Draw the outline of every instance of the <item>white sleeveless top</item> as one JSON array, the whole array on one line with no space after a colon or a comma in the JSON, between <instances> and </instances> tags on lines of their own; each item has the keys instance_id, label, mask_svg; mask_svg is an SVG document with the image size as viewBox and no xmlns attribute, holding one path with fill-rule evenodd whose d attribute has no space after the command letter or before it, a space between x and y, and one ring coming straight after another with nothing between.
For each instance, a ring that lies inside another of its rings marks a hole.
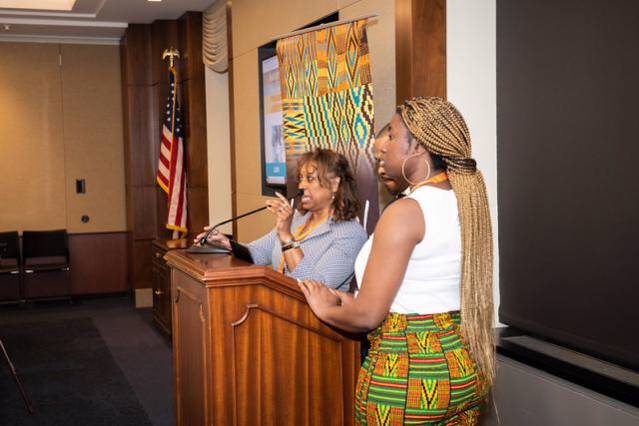
<instances>
[{"instance_id":1,"label":"white sleeveless top","mask_svg":"<svg viewBox=\"0 0 639 426\"><path fill-rule=\"evenodd\" d=\"M418 201L424 216L425 228L424 239L416 245L409 260L403 281L389 311L404 314L414 313L427 314L460 310L461 257L461 235L457 200L453 190L444 190L429 186L422 186L406 197ZM361 249L355 263L355 270L358 286L361 284L372 246L373 234Z\"/></svg>"}]
</instances>

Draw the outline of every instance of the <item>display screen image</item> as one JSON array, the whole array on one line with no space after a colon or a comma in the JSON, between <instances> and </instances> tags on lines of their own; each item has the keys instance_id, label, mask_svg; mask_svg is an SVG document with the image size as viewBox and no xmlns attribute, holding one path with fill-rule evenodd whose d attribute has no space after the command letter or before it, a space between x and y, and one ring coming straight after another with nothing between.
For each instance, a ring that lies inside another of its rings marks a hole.
<instances>
[{"instance_id":1,"label":"display screen image","mask_svg":"<svg viewBox=\"0 0 639 426\"><path fill-rule=\"evenodd\" d=\"M265 178L267 186L284 186L286 183L286 161L284 139L282 128L283 124L282 115L280 80L277 57L272 56L261 61L262 100L263 104L263 111L262 120L264 167Z\"/></svg>"}]
</instances>

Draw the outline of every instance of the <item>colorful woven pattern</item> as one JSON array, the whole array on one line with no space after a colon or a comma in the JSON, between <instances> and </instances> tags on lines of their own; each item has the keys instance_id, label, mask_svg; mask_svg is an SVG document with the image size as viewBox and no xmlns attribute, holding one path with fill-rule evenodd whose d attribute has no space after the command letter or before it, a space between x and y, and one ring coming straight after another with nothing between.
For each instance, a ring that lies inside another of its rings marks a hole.
<instances>
[{"instance_id":1,"label":"colorful woven pattern","mask_svg":"<svg viewBox=\"0 0 639 426\"><path fill-rule=\"evenodd\" d=\"M287 157L294 157L317 147L329 148L346 155L354 163L361 151L367 152L372 144L374 110L368 47L365 28L367 22L363 20L302 34L278 41L277 49L283 98L282 102L284 133Z\"/></svg>"},{"instance_id":2,"label":"colorful woven pattern","mask_svg":"<svg viewBox=\"0 0 639 426\"><path fill-rule=\"evenodd\" d=\"M453 425L477 425L481 396L478 391L478 377L474 363L460 335L459 312L425 315L405 315L390 313L382 325L369 334L371 348L360 372L357 385L355 407L357 425L408 425L412 424Z\"/></svg>"}]
</instances>

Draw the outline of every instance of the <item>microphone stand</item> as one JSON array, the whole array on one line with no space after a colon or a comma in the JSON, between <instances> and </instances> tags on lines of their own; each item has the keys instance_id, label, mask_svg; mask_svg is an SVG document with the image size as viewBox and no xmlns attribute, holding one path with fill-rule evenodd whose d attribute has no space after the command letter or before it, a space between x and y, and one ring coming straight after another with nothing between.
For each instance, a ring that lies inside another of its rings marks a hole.
<instances>
[{"instance_id":1,"label":"microphone stand","mask_svg":"<svg viewBox=\"0 0 639 426\"><path fill-rule=\"evenodd\" d=\"M223 225L240 219L267 209L267 206L263 206L221 222L214 225L198 242L199 246L194 244L189 248L186 251L190 253L228 253L231 251L224 247L207 245L207 239L216 228ZM293 198L303 195L303 190L298 190Z\"/></svg>"},{"instance_id":2,"label":"microphone stand","mask_svg":"<svg viewBox=\"0 0 639 426\"><path fill-rule=\"evenodd\" d=\"M236 217L234 217L216 224L206 233L204 237L201 238L199 242L202 246L206 244L208 238L213 231L220 226L234 221L261 211L267 209L267 205L259 208L245 213Z\"/></svg>"},{"instance_id":3,"label":"microphone stand","mask_svg":"<svg viewBox=\"0 0 639 426\"><path fill-rule=\"evenodd\" d=\"M185 251L192 253L210 254L215 253L221 253L226 254L231 251L225 247L219 246L215 246L207 245L207 240L211 233L217 229L218 227L261 211L268 208L265 206L258 208L240 215L218 223L213 226L198 242L199 245L194 244Z\"/></svg>"}]
</instances>

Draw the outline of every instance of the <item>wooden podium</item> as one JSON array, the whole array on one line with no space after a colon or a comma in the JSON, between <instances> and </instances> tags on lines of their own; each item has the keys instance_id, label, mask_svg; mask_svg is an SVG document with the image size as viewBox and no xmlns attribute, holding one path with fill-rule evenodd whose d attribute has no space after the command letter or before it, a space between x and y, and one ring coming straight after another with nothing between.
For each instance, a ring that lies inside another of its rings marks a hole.
<instances>
[{"instance_id":1,"label":"wooden podium","mask_svg":"<svg viewBox=\"0 0 639 426\"><path fill-rule=\"evenodd\" d=\"M308 306L295 281L267 267L252 265L226 255L189 254L180 249L166 253L165 259L171 270L171 285L175 407L178 425L353 425L353 408L356 378L360 365L358 337L341 333L318 320Z\"/></svg>"}]
</instances>

